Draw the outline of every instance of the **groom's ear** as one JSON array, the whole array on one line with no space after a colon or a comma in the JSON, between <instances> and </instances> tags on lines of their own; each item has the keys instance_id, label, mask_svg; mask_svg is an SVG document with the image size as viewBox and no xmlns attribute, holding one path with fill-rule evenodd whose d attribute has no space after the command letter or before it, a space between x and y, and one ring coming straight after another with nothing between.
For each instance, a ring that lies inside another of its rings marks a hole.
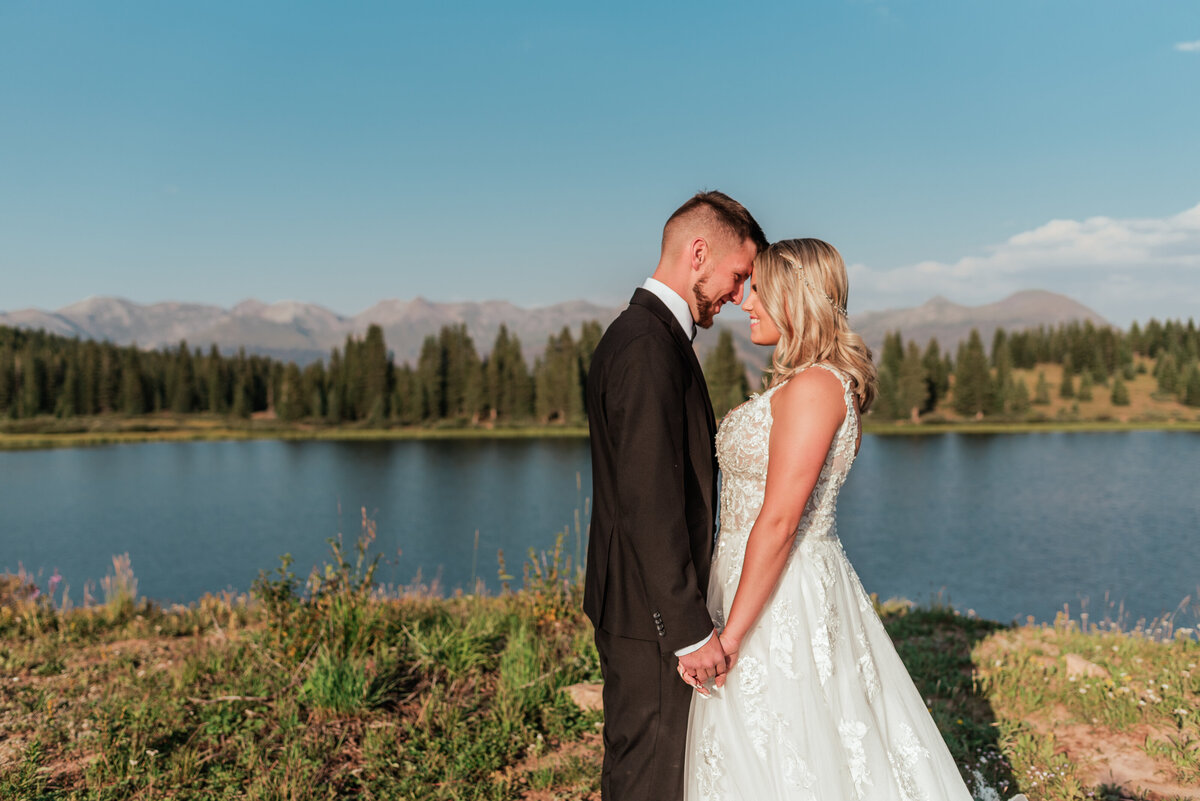
<instances>
[{"instance_id":1,"label":"groom's ear","mask_svg":"<svg viewBox=\"0 0 1200 801\"><path fill-rule=\"evenodd\" d=\"M691 269L694 271L702 271L710 266L708 263L712 256L709 244L705 238L701 237L696 237L691 241L689 252Z\"/></svg>"}]
</instances>

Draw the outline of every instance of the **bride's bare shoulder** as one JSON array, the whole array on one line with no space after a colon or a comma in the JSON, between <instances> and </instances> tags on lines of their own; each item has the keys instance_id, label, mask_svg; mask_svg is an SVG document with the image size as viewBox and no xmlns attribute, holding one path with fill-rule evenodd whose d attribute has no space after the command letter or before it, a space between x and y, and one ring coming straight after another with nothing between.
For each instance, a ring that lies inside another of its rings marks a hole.
<instances>
[{"instance_id":1,"label":"bride's bare shoulder","mask_svg":"<svg viewBox=\"0 0 1200 801\"><path fill-rule=\"evenodd\" d=\"M794 415L808 417L817 415L840 419L845 415L844 389L838 377L830 371L813 367L805 370L791 378L773 394L771 399L773 416L777 417Z\"/></svg>"}]
</instances>

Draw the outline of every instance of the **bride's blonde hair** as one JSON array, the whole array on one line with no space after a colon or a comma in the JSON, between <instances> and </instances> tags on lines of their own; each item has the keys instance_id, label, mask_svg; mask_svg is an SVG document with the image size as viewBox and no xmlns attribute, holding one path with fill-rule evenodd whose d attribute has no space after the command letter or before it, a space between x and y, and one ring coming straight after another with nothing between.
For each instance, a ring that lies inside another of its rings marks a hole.
<instances>
[{"instance_id":1,"label":"bride's blonde hair","mask_svg":"<svg viewBox=\"0 0 1200 801\"><path fill-rule=\"evenodd\" d=\"M772 357L772 370L768 386L779 384L809 366L823 361L849 376L852 391L857 397L860 412L865 413L875 400L877 379L871 353L861 336L850 330L845 310L848 294L848 282L842 257L834 247L818 239L793 239L776 242L758 254L754 262L753 281L764 310L781 334Z\"/></svg>"}]
</instances>

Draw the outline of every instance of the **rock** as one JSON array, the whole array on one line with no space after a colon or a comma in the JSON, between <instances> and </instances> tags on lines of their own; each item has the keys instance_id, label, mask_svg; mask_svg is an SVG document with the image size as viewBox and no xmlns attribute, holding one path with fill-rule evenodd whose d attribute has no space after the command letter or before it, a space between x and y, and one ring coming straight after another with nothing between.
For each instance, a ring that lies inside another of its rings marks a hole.
<instances>
[{"instance_id":1,"label":"rock","mask_svg":"<svg viewBox=\"0 0 1200 801\"><path fill-rule=\"evenodd\" d=\"M1090 661L1079 655L1070 653L1065 656L1067 674L1069 678L1081 676L1096 678L1110 678L1109 672L1100 666Z\"/></svg>"},{"instance_id":2,"label":"rock","mask_svg":"<svg viewBox=\"0 0 1200 801\"><path fill-rule=\"evenodd\" d=\"M574 703L584 711L598 711L602 709L602 684L579 683L562 688L570 697Z\"/></svg>"}]
</instances>

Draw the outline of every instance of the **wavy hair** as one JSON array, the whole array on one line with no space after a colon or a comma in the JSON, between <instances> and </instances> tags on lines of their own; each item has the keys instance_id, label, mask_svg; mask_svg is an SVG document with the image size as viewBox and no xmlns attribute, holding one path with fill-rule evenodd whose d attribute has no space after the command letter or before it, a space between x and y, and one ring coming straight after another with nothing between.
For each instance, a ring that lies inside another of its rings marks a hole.
<instances>
[{"instance_id":1,"label":"wavy hair","mask_svg":"<svg viewBox=\"0 0 1200 801\"><path fill-rule=\"evenodd\" d=\"M818 239L791 239L773 243L755 258L753 276L756 291L765 311L781 334L772 357L772 368L768 386L779 384L811 365L824 362L840 370L848 376L862 414L868 410L876 397L877 377L871 353L861 336L851 330L844 312L848 295L848 282L843 258L834 247Z\"/></svg>"}]
</instances>

